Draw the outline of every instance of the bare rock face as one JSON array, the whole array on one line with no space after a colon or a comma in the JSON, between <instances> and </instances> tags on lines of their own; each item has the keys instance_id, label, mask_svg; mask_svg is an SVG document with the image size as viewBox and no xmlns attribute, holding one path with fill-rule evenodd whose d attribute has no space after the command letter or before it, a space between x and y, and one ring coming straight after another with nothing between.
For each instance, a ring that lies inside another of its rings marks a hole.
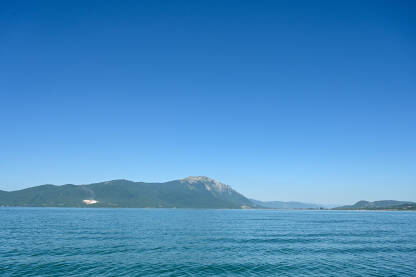
<instances>
[{"instance_id":1,"label":"bare rock face","mask_svg":"<svg viewBox=\"0 0 416 277\"><path fill-rule=\"evenodd\" d=\"M191 184L202 183L204 184L206 189L210 191L214 191L224 193L230 193L234 190L229 186L227 185L210 178L205 176L190 176L184 179L181 181L186 182Z\"/></svg>"},{"instance_id":2,"label":"bare rock face","mask_svg":"<svg viewBox=\"0 0 416 277\"><path fill-rule=\"evenodd\" d=\"M87 205L95 204L99 202L98 201L90 199L85 199L84 201L83 199L83 203L85 203Z\"/></svg>"}]
</instances>

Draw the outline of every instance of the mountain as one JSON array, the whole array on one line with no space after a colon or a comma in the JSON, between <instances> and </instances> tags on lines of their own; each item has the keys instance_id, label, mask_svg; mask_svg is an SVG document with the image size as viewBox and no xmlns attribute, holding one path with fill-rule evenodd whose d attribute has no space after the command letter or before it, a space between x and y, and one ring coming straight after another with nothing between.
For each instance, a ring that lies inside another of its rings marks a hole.
<instances>
[{"instance_id":1,"label":"mountain","mask_svg":"<svg viewBox=\"0 0 416 277\"><path fill-rule=\"evenodd\" d=\"M197 177L188 177L184 179L171 181L163 183L153 183L135 182L127 180L115 180L85 185L73 185L71 184L59 186L53 185L43 185L10 192L0 191L0 206L26 206L49 207L103 207L166 208L256 208L258 206L242 195L227 185L206 177L199 176Z\"/></svg>"},{"instance_id":2,"label":"mountain","mask_svg":"<svg viewBox=\"0 0 416 277\"><path fill-rule=\"evenodd\" d=\"M383 200L371 202L369 201L362 200L360 201L359 201L353 205L342 206L334 208L336 210L411 210L416 209L416 203L414 202L405 201L387 200Z\"/></svg>"},{"instance_id":3,"label":"mountain","mask_svg":"<svg viewBox=\"0 0 416 277\"><path fill-rule=\"evenodd\" d=\"M298 202L292 201L288 202L278 201L261 201L253 199L249 199L255 204L266 208L277 209L318 209L326 206L323 205L315 204Z\"/></svg>"}]
</instances>

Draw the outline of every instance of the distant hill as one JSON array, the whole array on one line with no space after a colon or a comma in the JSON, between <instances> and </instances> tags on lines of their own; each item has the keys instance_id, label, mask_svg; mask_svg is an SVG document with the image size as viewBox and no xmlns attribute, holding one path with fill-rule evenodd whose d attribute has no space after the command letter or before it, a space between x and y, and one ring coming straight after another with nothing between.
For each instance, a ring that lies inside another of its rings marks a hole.
<instances>
[{"instance_id":1,"label":"distant hill","mask_svg":"<svg viewBox=\"0 0 416 277\"><path fill-rule=\"evenodd\" d=\"M229 186L214 180L207 177L200 176L198 177L189 177L184 179L161 183L153 183L135 182L127 180L115 180L85 185L71 185L73 184L59 186L51 185L43 185L10 192L0 191L0 206L23 206L46 207L114 207L157 208L230 208L234 209L245 208L256 208L258 206L242 195L234 190Z\"/></svg>"},{"instance_id":2,"label":"distant hill","mask_svg":"<svg viewBox=\"0 0 416 277\"><path fill-rule=\"evenodd\" d=\"M279 201L261 201L253 199L249 199L255 204L266 208L277 209L317 209L322 208L325 206L323 205L315 204L298 202L292 201L287 202Z\"/></svg>"},{"instance_id":3,"label":"distant hill","mask_svg":"<svg viewBox=\"0 0 416 277\"><path fill-rule=\"evenodd\" d=\"M373 202L362 200L354 204L355 205L350 205L342 206L334 208L336 210L416 210L416 203L414 202L405 201L387 200L375 201Z\"/></svg>"}]
</instances>

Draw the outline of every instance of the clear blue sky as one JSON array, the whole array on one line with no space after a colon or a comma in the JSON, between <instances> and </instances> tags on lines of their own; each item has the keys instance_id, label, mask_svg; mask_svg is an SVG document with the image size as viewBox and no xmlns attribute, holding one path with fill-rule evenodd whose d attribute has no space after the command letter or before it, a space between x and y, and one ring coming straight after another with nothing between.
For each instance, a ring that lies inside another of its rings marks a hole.
<instances>
[{"instance_id":1,"label":"clear blue sky","mask_svg":"<svg viewBox=\"0 0 416 277\"><path fill-rule=\"evenodd\" d=\"M247 196L263 200L295 200L326 203L350 203L361 199L376 200L381 199L416 200L416 32L416 1L109 1L2 1L0 12L0 190L13 190L46 183L61 184L70 183L79 184L122 178L140 181L165 181L193 175L206 175L228 184Z\"/></svg>"}]
</instances>

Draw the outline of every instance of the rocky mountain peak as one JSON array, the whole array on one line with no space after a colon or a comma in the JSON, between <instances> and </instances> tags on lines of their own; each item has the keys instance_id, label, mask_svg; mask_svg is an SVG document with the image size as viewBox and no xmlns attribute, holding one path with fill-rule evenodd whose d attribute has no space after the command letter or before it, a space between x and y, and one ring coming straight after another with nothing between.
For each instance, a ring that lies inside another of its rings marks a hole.
<instances>
[{"instance_id":1,"label":"rocky mountain peak","mask_svg":"<svg viewBox=\"0 0 416 277\"><path fill-rule=\"evenodd\" d=\"M219 192L231 192L232 188L231 187L227 185L210 178L205 176L190 176L186 178L181 181L186 182L192 184L198 183L202 183L204 184L206 189L211 191L212 190Z\"/></svg>"}]
</instances>

